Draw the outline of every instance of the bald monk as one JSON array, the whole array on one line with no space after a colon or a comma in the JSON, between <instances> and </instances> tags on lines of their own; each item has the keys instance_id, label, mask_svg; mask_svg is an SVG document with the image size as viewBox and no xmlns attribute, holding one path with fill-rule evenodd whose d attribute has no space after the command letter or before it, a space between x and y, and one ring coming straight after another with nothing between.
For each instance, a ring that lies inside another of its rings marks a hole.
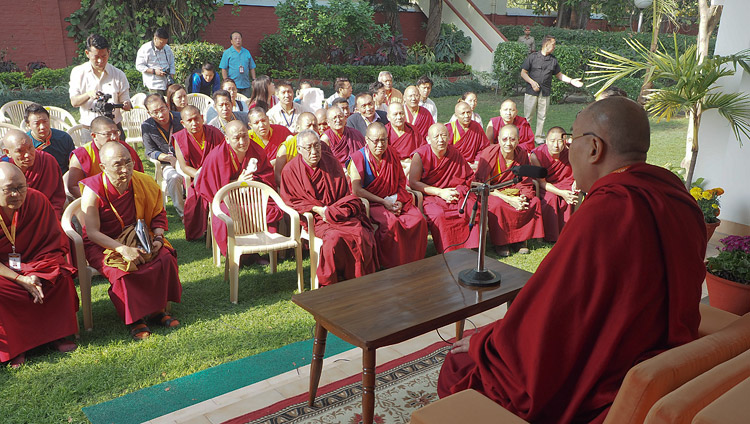
<instances>
[{"instance_id":1,"label":"bald monk","mask_svg":"<svg viewBox=\"0 0 750 424\"><path fill-rule=\"evenodd\" d=\"M362 148L365 144L364 137L360 132L353 128L346 126L346 117L341 108L334 106L327 110L327 122L330 127L319 139L329 146L335 158L339 161L341 165L346 165L352 153Z\"/></svg>"},{"instance_id":2,"label":"bald monk","mask_svg":"<svg viewBox=\"0 0 750 424\"><path fill-rule=\"evenodd\" d=\"M510 243L521 243L519 253L528 254L527 240L544 237L540 200L536 196L532 180L526 176L521 181L506 188L491 191L488 204L488 227L490 238L499 256L506 257L510 254ZM516 176L509 170L516 166L529 165L528 153L518 145L518 132L514 125L506 125L500 131L500 144L494 144L481 152L475 177L476 181L484 182L491 178L490 183L495 184L512 180Z\"/></svg>"},{"instance_id":3,"label":"bald monk","mask_svg":"<svg viewBox=\"0 0 750 424\"><path fill-rule=\"evenodd\" d=\"M31 137L19 130L9 130L3 140L3 152L6 156L2 159L19 166L24 175L28 186L42 193L51 203L58 219L61 219L66 199L61 172L57 161L52 155L41 150L37 151L34 147Z\"/></svg>"},{"instance_id":4,"label":"bald monk","mask_svg":"<svg viewBox=\"0 0 750 424\"><path fill-rule=\"evenodd\" d=\"M454 108L454 113L457 118L456 120L445 125L448 131L451 142L469 164L472 165L472 169L476 169L476 163L481 152L490 145L489 141L480 124L472 120L473 112L470 105L465 102L458 102Z\"/></svg>"},{"instance_id":5,"label":"bald monk","mask_svg":"<svg viewBox=\"0 0 750 424\"><path fill-rule=\"evenodd\" d=\"M196 190L203 199L208 203L212 202L215 194L224 186L231 182L238 181L255 181L263 183L273 188L275 185L273 169L263 148L250 140L247 127L240 119L227 123L225 128L226 142L212 150L205 160L200 173L195 182ZM226 255L227 247L227 231L225 222L215 217L212 220L212 233L218 245L222 255ZM276 232L279 221L282 217L282 211L270 200L266 216L269 231ZM252 159L256 159L254 168L250 163Z\"/></svg>"},{"instance_id":6,"label":"bald monk","mask_svg":"<svg viewBox=\"0 0 750 424\"><path fill-rule=\"evenodd\" d=\"M319 285L323 286L358 277L374 272L378 269L376 245L372 227L366 213L364 205L358 197L350 194L349 186L340 162L331 154L325 151L316 133L309 129L298 133L297 138L298 155L289 162L282 172L280 193L283 201L301 214L309 212L315 216L314 227L315 236L323 240L316 274ZM302 225L306 227L306 220L302 220Z\"/></svg>"},{"instance_id":7,"label":"bald monk","mask_svg":"<svg viewBox=\"0 0 750 424\"><path fill-rule=\"evenodd\" d=\"M383 124L377 122L369 125L366 134L366 146L354 153L348 169L354 195L365 198L370 202L370 220L379 225L375 235L379 263L382 267L390 268L424 258L427 244L427 224L421 212L412 203L412 197L406 190L407 181L397 154L389 145L387 131ZM393 102L390 107L398 104Z\"/></svg>"},{"instance_id":8,"label":"bald monk","mask_svg":"<svg viewBox=\"0 0 750 424\"><path fill-rule=\"evenodd\" d=\"M548 131L545 144L540 146L533 150L529 158L532 165L543 167L547 169L547 177L539 181L541 189L540 198L544 229L544 240L550 242L556 242L563 227L570 218L573 208L578 202L578 192L575 188L575 183L569 159L569 151L566 143L567 135L562 127L553 127Z\"/></svg>"},{"instance_id":9,"label":"bald monk","mask_svg":"<svg viewBox=\"0 0 750 424\"><path fill-rule=\"evenodd\" d=\"M78 300L73 280L76 270L65 260L69 250L68 241L50 203L44 195L28 186L23 174L19 168L9 163L0 163L0 221L3 231L0 235L0 318L0 363L9 362L14 369L24 363L26 350L48 343L59 351L66 352L76 349L76 343L64 339L77 332L76 312L78 308ZM18 261L13 257L14 251L18 256ZM59 170L57 163L53 158L54 165Z\"/></svg>"},{"instance_id":10,"label":"bald monk","mask_svg":"<svg viewBox=\"0 0 750 424\"><path fill-rule=\"evenodd\" d=\"M85 252L88 263L110 281L109 295L121 320L130 327L131 338L141 340L151 335L146 319L171 329L180 323L166 311L167 301L180 302L182 287L179 279L176 253L164 236L167 226L167 217L163 206L161 190L152 177L133 170L133 161L126 147L118 143L108 143L100 149L102 173L82 180L80 184L83 188L81 206L84 216L84 236ZM147 252L139 242L135 230L136 222L143 219L151 239L151 253Z\"/></svg>"},{"instance_id":11,"label":"bald monk","mask_svg":"<svg viewBox=\"0 0 750 424\"><path fill-rule=\"evenodd\" d=\"M460 205L469 188L473 174L469 165L450 142L447 128L442 124L437 123L430 127L427 139L428 144L420 147L413 154L409 174L409 187L424 194L423 207L432 238L438 253L464 248L473 248L478 247L479 225L469 230L470 210L476 198L471 194L464 213L459 213Z\"/></svg>"},{"instance_id":12,"label":"bald monk","mask_svg":"<svg viewBox=\"0 0 750 424\"><path fill-rule=\"evenodd\" d=\"M536 147L534 134L528 122L524 117L518 116L517 104L512 99L507 99L500 106L500 115L491 119L486 128L486 135L491 144L497 144L499 132L503 126L511 124L517 127L519 134L519 146L529 152Z\"/></svg>"},{"instance_id":13,"label":"bald monk","mask_svg":"<svg viewBox=\"0 0 750 424\"><path fill-rule=\"evenodd\" d=\"M196 191L194 183L204 161L210 152L216 147L224 144L224 136L220 130L215 127L204 124L203 116L195 106L189 105L181 111L181 123L184 128L173 135L175 152L181 171L189 176L191 181L187 188L187 195L185 199L185 206L183 222L185 227L185 240L194 240L202 238L206 231L208 208L208 204L205 199L201 198Z\"/></svg>"},{"instance_id":14,"label":"bald monk","mask_svg":"<svg viewBox=\"0 0 750 424\"><path fill-rule=\"evenodd\" d=\"M408 171L411 160L411 154L419 147L426 144L426 140L420 133L415 130L413 126L406 121L405 109L403 103L391 103L388 107L388 116L389 122L385 127L387 131L389 140L388 143L390 148L392 148L402 164L405 174L408 175Z\"/></svg>"},{"instance_id":15,"label":"bald monk","mask_svg":"<svg viewBox=\"0 0 750 424\"><path fill-rule=\"evenodd\" d=\"M292 134L287 127L281 125L271 124L266 112L260 107L255 107L248 111L249 131L249 135L252 141L259 145L264 150L271 165L273 168L279 146Z\"/></svg>"},{"instance_id":16,"label":"bald monk","mask_svg":"<svg viewBox=\"0 0 750 424\"><path fill-rule=\"evenodd\" d=\"M327 121L327 108L322 108L315 111L315 116L318 126L318 135L321 136L330 128Z\"/></svg>"},{"instance_id":17,"label":"bald monk","mask_svg":"<svg viewBox=\"0 0 750 424\"><path fill-rule=\"evenodd\" d=\"M69 170L63 177L64 182L67 192L75 198L81 197L79 183L82 179L96 175L101 174L100 159L100 150L107 142L117 142L126 148L133 162L133 169L140 172L144 171L143 165L136 151L121 139L122 134L113 120L104 116L99 116L92 121L90 128L92 141L74 150L71 155L69 165Z\"/></svg>"},{"instance_id":18,"label":"bald monk","mask_svg":"<svg viewBox=\"0 0 750 424\"><path fill-rule=\"evenodd\" d=\"M567 224L558 241L523 288L504 317L473 336L456 343L444 362L438 382L438 393L441 397L469 388L474 388L528 422L540 423L603 422L628 370L636 364L663 351L697 339L700 317L698 308L705 271L703 262L706 248L705 226L701 212L679 179L668 170L645 163L650 135L648 116L639 104L624 98L610 98L591 104L574 121L570 160L576 182L589 195Z\"/></svg>"},{"instance_id":19,"label":"bald monk","mask_svg":"<svg viewBox=\"0 0 750 424\"><path fill-rule=\"evenodd\" d=\"M403 99L404 109L406 117L406 121L424 138L426 137L430 126L435 123L430 112L425 108L419 105L421 97L418 88L415 86L409 86L404 90Z\"/></svg>"}]
</instances>

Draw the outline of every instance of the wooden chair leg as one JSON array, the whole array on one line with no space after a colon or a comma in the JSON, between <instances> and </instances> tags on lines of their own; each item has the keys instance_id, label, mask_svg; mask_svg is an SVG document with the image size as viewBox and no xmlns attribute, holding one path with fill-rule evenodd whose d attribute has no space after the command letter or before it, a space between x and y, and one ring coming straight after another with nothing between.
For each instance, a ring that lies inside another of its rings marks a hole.
<instances>
[{"instance_id":1,"label":"wooden chair leg","mask_svg":"<svg viewBox=\"0 0 750 424\"><path fill-rule=\"evenodd\" d=\"M277 271L277 251L270 251L269 254L269 259L270 263L271 273L276 273Z\"/></svg>"}]
</instances>

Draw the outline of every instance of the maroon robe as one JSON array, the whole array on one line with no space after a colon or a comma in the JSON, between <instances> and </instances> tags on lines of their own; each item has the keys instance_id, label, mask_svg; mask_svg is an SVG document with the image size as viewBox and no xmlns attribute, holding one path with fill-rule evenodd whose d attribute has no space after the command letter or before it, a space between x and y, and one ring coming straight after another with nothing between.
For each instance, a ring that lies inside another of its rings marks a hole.
<instances>
[{"instance_id":1,"label":"maroon robe","mask_svg":"<svg viewBox=\"0 0 750 424\"><path fill-rule=\"evenodd\" d=\"M542 186L541 197L541 208L545 234L544 239L550 242L556 242L563 227L570 218L573 209L573 205L568 204L562 197L548 191L544 191ZM569 160L569 151L567 147L561 152L558 159L554 159L550 154L548 150L548 146L544 144L533 150L533 151L541 166L547 169L548 173L546 179L547 182L562 190L571 190L574 180L571 166Z\"/></svg>"},{"instance_id":2,"label":"maroon robe","mask_svg":"<svg viewBox=\"0 0 750 424\"><path fill-rule=\"evenodd\" d=\"M35 275L41 279L44 298L42 304L36 304L28 291L11 280L0 276L0 362L6 362L20 354L41 345L76 333L78 327L76 317L78 306L78 299L73 280L77 270L67 262L66 257L69 251L69 244L52 207L48 199L41 193L29 187L24 202L18 212L16 235L16 252L21 255L22 267L19 275ZM8 267L8 254L12 252L12 245L4 233L0 231L0 262ZM4 221L10 231L12 217L3 216Z\"/></svg>"},{"instance_id":3,"label":"maroon robe","mask_svg":"<svg viewBox=\"0 0 750 424\"><path fill-rule=\"evenodd\" d=\"M379 225L375 233L379 263L382 267L389 268L425 258L427 242L427 224L421 212L412 203L412 197L406 190L407 182L398 155L389 145L383 154L380 164L376 164L367 146L352 154L352 163L356 168L361 178L362 187L371 193L382 198L396 194L398 199L403 205L401 214L397 216L380 203L370 202L370 219Z\"/></svg>"},{"instance_id":4,"label":"maroon robe","mask_svg":"<svg viewBox=\"0 0 750 424\"><path fill-rule=\"evenodd\" d=\"M507 188L520 190L520 194L526 197L529 205L528 209L519 211L502 199L490 194L488 204L488 228L492 244L498 246L525 241L534 238L541 238L545 235L542 220L540 199L536 195L532 180L526 176L522 181ZM516 176L511 172L507 170L512 167L529 164L528 153L523 149L517 146L514 153L514 161L510 166L506 166L505 160L502 156L500 144L493 144L482 152L475 177L476 181L485 181L489 178L502 172L500 176L493 179L491 183L496 184L512 180Z\"/></svg>"},{"instance_id":5,"label":"maroon robe","mask_svg":"<svg viewBox=\"0 0 750 424\"><path fill-rule=\"evenodd\" d=\"M444 157L440 160L433 152L431 146L427 144L420 147L414 153L420 155L423 167L421 181L430 186L441 188L456 188L461 196L458 202L449 204L439 196L424 195L423 208L433 241L438 253L450 251L462 248L478 248L479 226L474 226L470 231L469 224L472 206L476 200L473 194L469 196L464 213L459 213L462 201L469 188L470 182L473 175L471 168L461 155L452 145L448 144Z\"/></svg>"},{"instance_id":6,"label":"maroon robe","mask_svg":"<svg viewBox=\"0 0 750 424\"><path fill-rule=\"evenodd\" d=\"M520 116L516 116L512 124L518 128L519 146L526 150L527 152L531 152L536 147L534 133L526 119ZM505 124L502 117L498 116L491 119L493 130L493 135L490 141L493 144L498 144L498 137L501 129Z\"/></svg>"},{"instance_id":7,"label":"maroon robe","mask_svg":"<svg viewBox=\"0 0 750 424\"><path fill-rule=\"evenodd\" d=\"M477 161L481 152L490 145L489 141L480 124L472 120L467 129L464 129L458 121L456 121L446 124L446 128L448 129L449 137L455 147L468 163L473 163Z\"/></svg>"},{"instance_id":8,"label":"maroon robe","mask_svg":"<svg viewBox=\"0 0 750 424\"><path fill-rule=\"evenodd\" d=\"M344 127L343 135L340 138L333 129L329 128L324 133L328 138L329 142L329 146L335 158L339 161L341 165L345 165L348 161L352 153L360 149L365 146L365 140L363 135L356 129L349 127Z\"/></svg>"},{"instance_id":9,"label":"maroon robe","mask_svg":"<svg viewBox=\"0 0 750 424\"><path fill-rule=\"evenodd\" d=\"M537 423L603 422L629 368L663 351L697 339L700 319L699 306L705 270L703 262L706 249L705 227L702 214L680 180L668 170L642 163L602 177L594 183L586 199L565 227L558 241L520 292L505 316L471 338L468 353L448 354L440 374L438 392L441 397L469 388L476 389L523 419Z\"/></svg>"},{"instance_id":10,"label":"maroon robe","mask_svg":"<svg viewBox=\"0 0 750 424\"><path fill-rule=\"evenodd\" d=\"M267 157L269 161L276 159L277 152L281 144L292 134L287 127L280 125L270 124L270 139L268 143L263 146L259 136L257 136L251 129L250 131L251 139L262 148L265 150Z\"/></svg>"},{"instance_id":11,"label":"maroon robe","mask_svg":"<svg viewBox=\"0 0 750 424\"><path fill-rule=\"evenodd\" d=\"M419 106L416 116L411 112L408 106L404 104L404 108L406 117L406 123L410 125L425 139L427 138L429 128L435 123L430 112L426 108Z\"/></svg>"},{"instance_id":12,"label":"maroon robe","mask_svg":"<svg viewBox=\"0 0 750 424\"><path fill-rule=\"evenodd\" d=\"M83 171L87 177L97 175L102 172L99 166L100 162L99 149L93 141L90 141L89 143L77 148L71 152L71 156L75 155L79 162ZM144 172L143 165L136 151L126 142L119 140L116 142L118 142L127 148L134 163L134 170L140 172Z\"/></svg>"},{"instance_id":13,"label":"maroon robe","mask_svg":"<svg viewBox=\"0 0 750 424\"><path fill-rule=\"evenodd\" d=\"M187 165L199 170L208 154L217 146L225 143L224 135L220 130L212 126L207 125L203 125L203 131L205 142L203 150L194 138L185 128L173 135L174 142L178 145ZM208 208L208 202L199 196L195 189L195 185L192 182L187 188L187 195L185 199L184 212L185 237L187 241L202 238L206 231Z\"/></svg>"},{"instance_id":14,"label":"maroon robe","mask_svg":"<svg viewBox=\"0 0 750 424\"><path fill-rule=\"evenodd\" d=\"M257 170L254 174L254 181L262 182L272 188L275 186L274 172L263 149L254 142L250 142L244 159L240 164L236 153L228 143L224 143L212 150L206 158L195 182L196 190L203 199L208 203L212 202L215 194L224 186L237 180L242 171L246 169L251 158L258 159ZM226 224L214 214L211 221L213 234L222 255L226 255L227 245L227 235ZM269 200L266 215L269 231L276 232L279 220L283 217L283 213L273 201ZM224 212L228 214L228 210L225 205L221 205Z\"/></svg>"},{"instance_id":15,"label":"maroon robe","mask_svg":"<svg viewBox=\"0 0 750 424\"><path fill-rule=\"evenodd\" d=\"M399 160L408 159L415 150L421 146L426 144L425 138L418 132L414 128L411 124L405 123L404 133L399 137L392 128L392 124L389 123L385 126L388 133L389 141L388 146L393 148L399 159Z\"/></svg>"},{"instance_id":16,"label":"maroon robe","mask_svg":"<svg viewBox=\"0 0 750 424\"><path fill-rule=\"evenodd\" d=\"M35 163L24 172L28 187L32 188L42 193L51 203L59 221L61 218L66 200L66 196L63 184L61 171L57 160L50 154L40 150L36 150ZM14 163L14 161L5 155L10 163Z\"/></svg>"},{"instance_id":17,"label":"maroon robe","mask_svg":"<svg viewBox=\"0 0 750 424\"><path fill-rule=\"evenodd\" d=\"M340 163L334 156L323 151L317 168L312 169L299 154L285 166L281 174L281 196L284 202L302 214L308 212L313 213L315 235L323 240L317 270L318 285L324 286L338 282L340 275L344 281L378 271L376 244L371 225L362 202L350 193L349 185ZM316 206L327 207L326 213L327 222L311 210ZM302 219L303 227L307 220Z\"/></svg>"}]
</instances>

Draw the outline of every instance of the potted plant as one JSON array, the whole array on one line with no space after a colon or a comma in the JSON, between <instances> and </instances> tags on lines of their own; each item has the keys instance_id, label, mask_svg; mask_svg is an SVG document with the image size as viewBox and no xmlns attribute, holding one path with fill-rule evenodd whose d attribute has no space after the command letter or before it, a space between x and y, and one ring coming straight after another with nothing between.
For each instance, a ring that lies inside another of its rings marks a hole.
<instances>
[{"instance_id":1,"label":"potted plant","mask_svg":"<svg viewBox=\"0 0 750 424\"><path fill-rule=\"evenodd\" d=\"M690 190L690 193L697 202L703 214L706 227L707 240L710 240L715 230L720 224L718 217L720 213L720 208L719 197L724 194L724 190L718 187L713 189L703 190L700 185L703 181L703 178L699 178Z\"/></svg>"},{"instance_id":2,"label":"potted plant","mask_svg":"<svg viewBox=\"0 0 750 424\"><path fill-rule=\"evenodd\" d=\"M710 305L740 315L750 312L750 236L741 236L733 235L719 240L724 245L718 248L720 252L717 256L708 258L706 280Z\"/></svg>"}]
</instances>

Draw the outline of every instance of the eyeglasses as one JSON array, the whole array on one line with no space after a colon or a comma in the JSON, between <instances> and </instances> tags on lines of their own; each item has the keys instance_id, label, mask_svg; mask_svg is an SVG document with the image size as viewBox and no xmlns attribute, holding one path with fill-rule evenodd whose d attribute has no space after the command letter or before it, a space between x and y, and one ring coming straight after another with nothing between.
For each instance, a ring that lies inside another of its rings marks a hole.
<instances>
[{"instance_id":1,"label":"eyeglasses","mask_svg":"<svg viewBox=\"0 0 750 424\"><path fill-rule=\"evenodd\" d=\"M153 116L156 115L164 114L169 112L169 109L165 106L163 106L156 109L149 111L149 114Z\"/></svg>"},{"instance_id":2,"label":"eyeglasses","mask_svg":"<svg viewBox=\"0 0 750 424\"><path fill-rule=\"evenodd\" d=\"M365 137L368 141L376 145L385 145L388 143L388 139L387 138L379 139L372 139L368 137Z\"/></svg>"},{"instance_id":3,"label":"eyeglasses","mask_svg":"<svg viewBox=\"0 0 750 424\"><path fill-rule=\"evenodd\" d=\"M318 143L313 143L308 146L309 147L304 147L298 144L298 148L303 151L308 152L315 151L319 151L323 148L322 147L319 141Z\"/></svg>"},{"instance_id":4,"label":"eyeglasses","mask_svg":"<svg viewBox=\"0 0 750 424\"><path fill-rule=\"evenodd\" d=\"M125 161L112 164L108 167L114 170L119 170L133 168L134 164L132 160L129 160Z\"/></svg>"},{"instance_id":5,"label":"eyeglasses","mask_svg":"<svg viewBox=\"0 0 750 424\"><path fill-rule=\"evenodd\" d=\"M115 131L103 132L95 132L94 134L100 135L104 137L111 138L115 138L120 136L121 132L120 130L113 130Z\"/></svg>"},{"instance_id":6,"label":"eyeglasses","mask_svg":"<svg viewBox=\"0 0 750 424\"><path fill-rule=\"evenodd\" d=\"M501 141L514 141L518 140L518 137L513 137L507 136L509 137L503 137L502 136Z\"/></svg>"},{"instance_id":7,"label":"eyeglasses","mask_svg":"<svg viewBox=\"0 0 750 424\"><path fill-rule=\"evenodd\" d=\"M569 137L567 142L570 144L575 140L582 137L587 136L593 136L598 138L606 142L604 139L593 132L587 132L577 136L573 136L572 134L565 134L565 136Z\"/></svg>"},{"instance_id":8,"label":"eyeglasses","mask_svg":"<svg viewBox=\"0 0 750 424\"><path fill-rule=\"evenodd\" d=\"M11 187L5 187L1 190L4 195L17 194L21 194L25 193L27 189L27 185L19 185L21 186Z\"/></svg>"}]
</instances>

